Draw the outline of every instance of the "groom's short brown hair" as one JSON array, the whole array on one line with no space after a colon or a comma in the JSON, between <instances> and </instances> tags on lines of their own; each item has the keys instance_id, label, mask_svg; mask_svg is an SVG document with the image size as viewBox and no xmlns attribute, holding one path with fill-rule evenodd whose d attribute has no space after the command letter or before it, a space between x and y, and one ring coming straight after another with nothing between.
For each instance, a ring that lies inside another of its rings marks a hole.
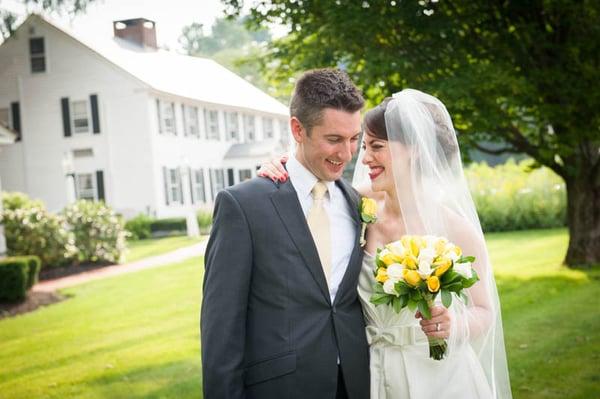
<instances>
[{"instance_id":1,"label":"groom's short brown hair","mask_svg":"<svg viewBox=\"0 0 600 399\"><path fill-rule=\"evenodd\" d=\"M290 104L290 115L297 118L302 124L306 130L308 135L310 135L312 128L320 122L324 109L329 108L353 113L360 110L364 105L364 99L361 93L344 71L332 68L325 68L321 69L316 69L305 72L296 83Z\"/></svg>"}]
</instances>

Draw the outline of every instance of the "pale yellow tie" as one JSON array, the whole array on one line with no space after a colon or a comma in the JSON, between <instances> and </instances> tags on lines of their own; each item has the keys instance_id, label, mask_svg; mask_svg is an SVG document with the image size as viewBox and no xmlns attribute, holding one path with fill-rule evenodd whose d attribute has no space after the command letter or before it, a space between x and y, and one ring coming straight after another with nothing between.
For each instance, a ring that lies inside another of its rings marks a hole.
<instances>
[{"instance_id":1,"label":"pale yellow tie","mask_svg":"<svg viewBox=\"0 0 600 399\"><path fill-rule=\"evenodd\" d=\"M313 199L313 203L307 215L307 222L317 249L328 285L329 285L331 272L331 247L330 224L329 217L324 207L325 195L328 189L324 182L318 181L313 188L311 192Z\"/></svg>"}]
</instances>

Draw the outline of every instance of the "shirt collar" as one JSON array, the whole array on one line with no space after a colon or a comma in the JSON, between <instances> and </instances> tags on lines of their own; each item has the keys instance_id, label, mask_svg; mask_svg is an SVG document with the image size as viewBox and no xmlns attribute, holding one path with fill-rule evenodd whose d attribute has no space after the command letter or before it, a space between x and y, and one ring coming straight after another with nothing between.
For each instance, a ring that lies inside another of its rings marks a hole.
<instances>
[{"instance_id":1,"label":"shirt collar","mask_svg":"<svg viewBox=\"0 0 600 399\"><path fill-rule=\"evenodd\" d=\"M294 187L300 198L303 198L311 196L311 191L318 179L318 178L311 173L306 167L299 162L294 154L289 157L286 167L287 170ZM328 189L330 201L334 198L335 181L324 182Z\"/></svg>"}]
</instances>

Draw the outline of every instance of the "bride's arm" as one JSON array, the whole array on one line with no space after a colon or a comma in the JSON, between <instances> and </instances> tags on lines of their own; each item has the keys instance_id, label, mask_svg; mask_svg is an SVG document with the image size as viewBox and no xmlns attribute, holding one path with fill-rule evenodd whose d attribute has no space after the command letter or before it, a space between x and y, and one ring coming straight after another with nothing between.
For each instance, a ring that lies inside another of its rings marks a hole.
<instances>
[{"instance_id":1,"label":"bride's arm","mask_svg":"<svg viewBox=\"0 0 600 399\"><path fill-rule=\"evenodd\" d=\"M484 238L472 231L466 230L461 238L463 253L467 255L475 256L476 259L472 266L479 276L479 281L466 291L469 301L466 307L466 324L469 336L473 338L482 335L486 334L495 319L495 312L491 298L491 289L490 285L493 281L490 275L492 270L488 255Z\"/></svg>"}]
</instances>

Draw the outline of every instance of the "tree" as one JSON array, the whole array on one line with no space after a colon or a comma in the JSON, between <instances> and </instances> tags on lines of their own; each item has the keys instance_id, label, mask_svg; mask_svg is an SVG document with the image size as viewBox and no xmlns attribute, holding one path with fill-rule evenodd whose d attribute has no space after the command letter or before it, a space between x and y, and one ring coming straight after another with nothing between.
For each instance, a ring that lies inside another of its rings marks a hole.
<instances>
[{"instance_id":1,"label":"tree","mask_svg":"<svg viewBox=\"0 0 600 399\"><path fill-rule=\"evenodd\" d=\"M379 102L382 98L406 87L413 87L436 95L447 105L455 123L463 149L475 148L492 153L514 152L528 154L540 165L548 166L564 179L567 187L567 209L570 240L565 262L572 267L600 263L600 40L600 3L592 0L571 1L567 0L501 1L433 0L351 1L274 0L269 2L261 1L252 5L248 22L254 26L279 23L289 27L289 35L271 43L268 58L279 61L281 67L276 73L283 80L294 72L316 67L337 66L346 70L363 89L371 105ZM230 15L240 12L242 1L224 0ZM502 147L494 149L483 147L480 142L502 143Z\"/></svg>"},{"instance_id":2,"label":"tree","mask_svg":"<svg viewBox=\"0 0 600 399\"><path fill-rule=\"evenodd\" d=\"M59 13L77 14L85 11L88 5L97 0L21 0L17 2L21 2L29 11L30 7L34 10L48 12L55 11ZM12 12L2 8L2 1L0 0L0 35L5 39L12 35L15 29L18 19L16 14Z\"/></svg>"},{"instance_id":3,"label":"tree","mask_svg":"<svg viewBox=\"0 0 600 399\"><path fill-rule=\"evenodd\" d=\"M193 23L183 28L179 41L188 55L211 58L230 69L251 83L286 102L289 97L289 90L280 90L277 81L271 81L266 74L261 74L261 70L266 69L262 65L267 43L272 39L268 29L249 30L245 27L244 18L229 19L225 18L218 18L211 28L210 34L205 34L203 24Z\"/></svg>"}]
</instances>

